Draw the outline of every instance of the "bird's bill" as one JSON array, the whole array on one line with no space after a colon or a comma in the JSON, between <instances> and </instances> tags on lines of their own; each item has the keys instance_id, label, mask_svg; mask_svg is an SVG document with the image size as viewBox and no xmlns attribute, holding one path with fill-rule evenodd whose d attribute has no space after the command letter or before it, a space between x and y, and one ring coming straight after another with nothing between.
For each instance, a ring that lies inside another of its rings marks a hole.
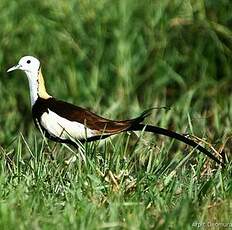
<instances>
[{"instance_id":1,"label":"bird's bill","mask_svg":"<svg viewBox=\"0 0 232 230\"><path fill-rule=\"evenodd\" d=\"M18 64L8 69L7 72L10 72L15 70L20 69L21 66Z\"/></svg>"}]
</instances>

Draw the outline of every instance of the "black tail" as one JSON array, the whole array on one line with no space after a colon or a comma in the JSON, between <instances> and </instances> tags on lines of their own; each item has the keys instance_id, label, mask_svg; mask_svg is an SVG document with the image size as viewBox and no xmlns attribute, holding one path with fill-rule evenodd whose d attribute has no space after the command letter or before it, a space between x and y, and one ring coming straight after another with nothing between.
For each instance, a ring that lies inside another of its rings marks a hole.
<instances>
[{"instance_id":1,"label":"black tail","mask_svg":"<svg viewBox=\"0 0 232 230\"><path fill-rule=\"evenodd\" d=\"M187 138L184 136L173 131L172 131L162 128L156 126L140 124L136 124L132 126L128 131L139 131L143 130L149 132L153 132L151 133L167 136L176 139L180 141L197 149L208 156L209 157L216 162L221 165L224 166L224 163L222 162L213 155L210 152L200 145L192 140Z\"/></svg>"}]
</instances>

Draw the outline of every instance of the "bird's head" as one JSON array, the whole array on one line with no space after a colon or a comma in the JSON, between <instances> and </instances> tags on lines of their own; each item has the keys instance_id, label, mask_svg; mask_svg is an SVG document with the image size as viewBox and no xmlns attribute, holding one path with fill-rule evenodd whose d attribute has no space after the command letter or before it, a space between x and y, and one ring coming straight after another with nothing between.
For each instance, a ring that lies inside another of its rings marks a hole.
<instances>
[{"instance_id":1,"label":"bird's head","mask_svg":"<svg viewBox=\"0 0 232 230\"><path fill-rule=\"evenodd\" d=\"M32 56L23 56L16 65L8 69L7 72L10 72L16 70L21 70L28 74L38 74L38 72L40 68L40 61L36 58Z\"/></svg>"},{"instance_id":2,"label":"bird's head","mask_svg":"<svg viewBox=\"0 0 232 230\"><path fill-rule=\"evenodd\" d=\"M40 61L36 58L32 56L23 56L16 65L8 69L7 72L10 72L16 70L21 70L25 72L29 81L30 92L31 98L31 104L33 105L36 101L38 97L42 98L47 99L51 97L46 91L46 90L43 77L41 71L40 65Z\"/></svg>"}]
</instances>

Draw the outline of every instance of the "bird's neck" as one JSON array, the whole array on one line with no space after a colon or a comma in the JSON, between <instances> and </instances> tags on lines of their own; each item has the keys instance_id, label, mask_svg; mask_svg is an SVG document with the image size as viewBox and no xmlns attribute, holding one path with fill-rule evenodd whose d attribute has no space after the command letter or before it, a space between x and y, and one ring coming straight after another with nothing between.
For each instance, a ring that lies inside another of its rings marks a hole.
<instances>
[{"instance_id":1,"label":"bird's neck","mask_svg":"<svg viewBox=\"0 0 232 230\"><path fill-rule=\"evenodd\" d=\"M51 97L47 92L45 86L44 79L42 75L41 68L36 73L30 72L26 72L27 77L29 82L30 94L31 101L31 105L32 107L38 98L39 97L45 99L47 99Z\"/></svg>"}]
</instances>

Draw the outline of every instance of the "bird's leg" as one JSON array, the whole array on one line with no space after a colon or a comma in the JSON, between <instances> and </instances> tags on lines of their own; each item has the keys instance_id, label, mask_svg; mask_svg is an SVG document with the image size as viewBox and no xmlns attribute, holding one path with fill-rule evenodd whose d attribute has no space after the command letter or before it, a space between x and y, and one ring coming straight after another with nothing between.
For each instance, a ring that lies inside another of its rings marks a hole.
<instances>
[{"instance_id":1,"label":"bird's leg","mask_svg":"<svg viewBox=\"0 0 232 230\"><path fill-rule=\"evenodd\" d=\"M71 165L70 164L75 162L77 159L76 155L72 155L69 159L65 160L65 164L67 165Z\"/></svg>"},{"instance_id":2,"label":"bird's leg","mask_svg":"<svg viewBox=\"0 0 232 230\"><path fill-rule=\"evenodd\" d=\"M71 148L71 147L66 144L63 143L63 146L67 148L70 152L71 152L72 156L68 158L70 159L65 160L65 164L70 165L68 164L74 163L79 157L79 161L84 161L85 165L86 163L86 159L84 154L85 150L83 146L80 144L82 143L76 142L74 146L78 152L78 153Z\"/></svg>"}]
</instances>

